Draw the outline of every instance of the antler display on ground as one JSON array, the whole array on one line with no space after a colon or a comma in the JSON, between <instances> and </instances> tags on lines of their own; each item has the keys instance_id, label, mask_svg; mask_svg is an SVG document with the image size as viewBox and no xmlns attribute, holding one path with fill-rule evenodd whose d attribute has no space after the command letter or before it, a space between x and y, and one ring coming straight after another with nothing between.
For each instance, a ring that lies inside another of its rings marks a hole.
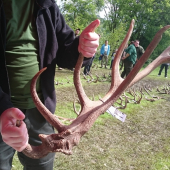
<instances>
[{"instance_id":1,"label":"antler display on ground","mask_svg":"<svg viewBox=\"0 0 170 170\"><path fill-rule=\"evenodd\" d=\"M156 35L151 43L148 47L143 55L130 73L125 80L120 77L119 68L119 64L120 58L125 46L128 42L134 27L134 20L132 20L129 30L117 53L114 60L112 68L112 80L111 84L110 89L106 95L101 99L97 101L93 101L88 98L85 93L81 84L80 77L80 72L83 60L83 56L80 54L79 58L76 65L74 73L74 83L78 96L81 106L81 110L77 118L69 125L65 125L61 123L59 119L49 111L42 103L39 99L35 89L36 81L39 76L45 69L40 70L35 76L32 81L31 88L32 97L36 106L41 113L45 118L58 132L57 134L53 134L49 135L40 134L39 136L42 141L42 145L38 146L34 146L28 145L22 152L29 157L37 159L43 157L51 152L61 152L65 154L71 154L73 146L78 145L80 139L91 127L97 118L109 108L119 97L127 88L131 86L138 81L148 74L155 68L162 63L170 61L169 50L170 52L170 46L154 61L144 70L140 74L138 72L141 68L152 52L160 40L163 32L167 30L170 26L166 26L159 31ZM139 74L136 76L137 73Z\"/></svg>"}]
</instances>

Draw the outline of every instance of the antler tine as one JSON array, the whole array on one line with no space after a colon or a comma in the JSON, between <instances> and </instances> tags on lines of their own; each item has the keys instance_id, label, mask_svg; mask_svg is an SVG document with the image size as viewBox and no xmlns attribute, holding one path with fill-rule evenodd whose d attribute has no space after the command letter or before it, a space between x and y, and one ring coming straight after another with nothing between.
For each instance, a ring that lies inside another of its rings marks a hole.
<instances>
[{"instance_id":1,"label":"antler tine","mask_svg":"<svg viewBox=\"0 0 170 170\"><path fill-rule=\"evenodd\" d=\"M134 18L131 22L130 26L125 38L124 39L117 52L116 53L115 59L114 59L112 67L112 77L111 75L112 79L110 89L103 99L101 100L105 101L109 98L110 98L113 93L116 89L122 82L124 80L120 77L119 66L120 58L124 49L128 42L132 33L135 21L134 22ZM125 91L122 88L121 92Z\"/></svg>"},{"instance_id":2,"label":"antler tine","mask_svg":"<svg viewBox=\"0 0 170 170\"><path fill-rule=\"evenodd\" d=\"M158 58L157 58L151 63L143 70L141 72L137 73L149 57L161 39L162 38L162 34L168 29L170 28L170 25L168 25L159 30L148 47L147 48L145 52L142 56L138 61L133 69L129 75L129 77L127 79L131 76L136 74L138 74L134 79L129 85L129 87L136 83L136 82L140 80L146 76L153 70L158 66L163 63L170 62L170 46L165 49Z\"/></svg>"},{"instance_id":3,"label":"antler tine","mask_svg":"<svg viewBox=\"0 0 170 170\"><path fill-rule=\"evenodd\" d=\"M90 100L85 93L82 86L80 78L80 74L79 74L81 69L82 63L84 58L82 54L80 52L79 57L77 63L75 67L74 74L74 83L77 93L78 97L80 101L81 106L83 106L85 102L89 101Z\"/></svg>"},{"instance_id":4,"label":"antler tine","mask_svg":"<svg viewBox=\"0 0 170 170\"><path fill-rule=\"evenodd\" d=\"M82 87L82 85L80 79L80 72L82 65L84 57L80 52L78 60L75 67L74 74L74 83L78 96L78 97L80 101L81 106L82 108L85 102L86 101L90 101L90 100L86 95ZM98 25L97 25L93 28L92 28L91 32L94 32L96 28ZM80 93L77 92L79 91Z\"/></svg>"},{"instance_id":5,"label":"antler tine","mask_svg":"<svg viewBox=\"0 0 170 170\"><path fill-rule=\"evenodd\" d=\"M78 112L76 108L76 103L80 103L78 99L75 99L73 103L73 107L74 111L77 115L77 117L80 113L81 109L81 107Z\"/></svg>"},{"instance_id":6,"label":"antler tine","mask_svg":"<svg viewBox=\"0 0 170 170\"><path fill-rule=\"evenodd\" d=\"M112 67L112 77L113 81L111 85L111 89L113 87L118 80L118 78L121 83L123 80L120 76L119 68L119 64L122 53L124 50L126 45L127 45L133 30L135 22L133 18L133 20L131 22L130 26L125 38L124 39L122 43L118 49L118 51L116 53L115 59L114 59Z\"/></svg>"},{"instance_id":7,"label":"antler tine","mask_svg":"<svg viewBox=\"0 0 170 170\"><path fill-rule=\"evenodd\" d=\"M34 77L32 80L31 85L31 89L32 93L31 93L33 101L34 101L35 104L36 102L36 106L37 108L48 122L58 130L58 132L60 132L64 130L65 129L65 125L61 123L59 119L50 112L44 105L39 98L36 92L36 82L41 73L47 69L48 68L44 68L38 72Z\"/></svg>"}]
</instances>

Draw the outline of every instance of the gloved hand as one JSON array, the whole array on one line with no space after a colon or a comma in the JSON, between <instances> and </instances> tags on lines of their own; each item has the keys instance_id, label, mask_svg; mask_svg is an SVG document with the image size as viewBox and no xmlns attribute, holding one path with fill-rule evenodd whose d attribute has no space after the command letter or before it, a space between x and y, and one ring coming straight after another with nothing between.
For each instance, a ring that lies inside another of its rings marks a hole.
<instances>
[{"instance_id":1,"label":"gloved hand","mask_svg":"<svg viewBox=\"0 0 170 170\"><path fill-rule=\"evenodd\" d=\"M22 121L25 117L25 116L22 112L22 111L16 108L9 108L2 113L0 117L0 130L2 137L3 141L10 146L16 150L20 152L27 146L28 142L28 134L26 126L26 124ZM21 123L19 127L16 126L16 124L17 120L21 120L20 123Z\"/></svg>"},{"instance_id":2,"label":"gloved hand","mask_svg":"<svg viewBox=\"0 0 170 170\"><path fill-rule=\"evenodd\" d=\"M79 42L78 51L85 57L89 58L94 56L97 50L97 48L99 45L99 35L94 32L96 27L97 28L100 24L100 19L99 21L98 19L94 21L88 26L84 29L79 38Z\"/></svg>"}]
</instances>

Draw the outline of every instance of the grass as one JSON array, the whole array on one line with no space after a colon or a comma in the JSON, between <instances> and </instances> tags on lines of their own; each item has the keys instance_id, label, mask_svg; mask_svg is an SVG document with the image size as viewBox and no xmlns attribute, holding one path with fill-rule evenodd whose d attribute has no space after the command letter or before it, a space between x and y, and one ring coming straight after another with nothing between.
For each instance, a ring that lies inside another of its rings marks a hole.
<instances>
[{"instance_id":1,"label":"grass","mask_svg":"<svg viewBox=\"0 0 170 170\"><path fill-rule=\"evenodd\" d=\"M88 133L83 136L78 146L73 149L73 155L68 156L61 153L56 153L56 157L54 167L54 169L65 170L99 170L97 169L106 170L170 170L170 147L169 143L170 139L170 123L169 125L170 118L169 109L170 111L169 100L170 100L169 95L163 95L164 99L161 99L154 102L150 102L143 99L140 104L128 104L127 108L121 111L127 115L125 122L123 123L113 117L107 113L101 115L97 120ZM56 70L56 79L64 81L67 84L61 85L56 85L56 92L58 99L57 106L55 114L65 117L75 118L76 116L73 110L73 102L76 97L76 93L72 85L65 80L67 76L71 81L73 72L67 70ZM104 95L108 90L110 86L110 82L91 83L87 83L85 79L82 78L82 83L86 93L91 99L94 94L95 100ZM158 68L136 85L137 87L142 84L153 85L153 94L160 96L155 90L156 86L162 86L169 82L169 79L165 79L164 77L158 77L157 74L160 68ZM111 71L108 69L97 69L93 68L92 71L93 76L96 72L101 77L104 73L107 74ZM15 155L13 163L13 170L20 170L23 169Z\"/></svg>"}]
</instances>

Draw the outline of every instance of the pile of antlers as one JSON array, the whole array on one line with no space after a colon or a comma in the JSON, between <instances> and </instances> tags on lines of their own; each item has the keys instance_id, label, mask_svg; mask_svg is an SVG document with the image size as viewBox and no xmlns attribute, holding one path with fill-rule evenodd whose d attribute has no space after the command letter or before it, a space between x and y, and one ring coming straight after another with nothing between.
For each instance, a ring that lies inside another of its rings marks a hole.
<instances>
[{"instance_id":1,"label":"pile of antlers","mask_svg":"<svg viewBox=\"0 0 170 170\"><path fill-rule=\"evenodd\" d=\"M80 72L83 60L83 56L80 54L79 58L76 65L74 73L74 83L78 96L81 106L81 111L76 119L69 125L65 125L43 105L38 96L35 89L36 81L39 76L45 69L40 70L35 76L32 81L31 88L32 97L36 106L41 113L45 118L58 132L57 134L53 134L49 135L40 134L39 136L43 143L39 146L33 146L29 145L22 152L29 157L37 159L43 157L51 152L61 152L65 154L71 154L73 146L78 145L80 139L91 127L97 118L109 108L113 105L113 104L125 90L144 77L148 74L155 68L161 64L164 63L170 62L170 54L169 56L170 46L155 60L142 71L138 72L151 54L154 49L159 42L164 31L170 28L170 25L166 26L159 31L155 36L153 40L147 48L145 52L125 80L120 77L119 68L119 64L120 58L125 47L129 40L133 30L134 24L134 20L132 20L130 27L126 36L119 48L118 52L116 54L112 67L112 79L110 88L107 94L101 99L97 101L93 101L88 98L85 93L82 87L80 80Z\"/></svg>"},{"instance_id":2,"label":"pile of antlers","mask_svg":"<svg viewBox=\"0 0 170 170\"><path fill-rule=\"evenodd\" d=\"M170 85L168 82L168 84L162 87L151 88L149 85L147 85L137 88L131 88L127 90L114 102L113 106L118 109L125 109L129 103L136 104L140 104L142 100L143 99L148 101L153 102L160 99L164 99L164 97L156 95L155 94L155 93L160 94L170 94ZM81 107L79 99L76 98L73 103L73 107L74 111L78 116L81 111ZM58 118L64 121L67 121L72 122L74 119L59 117ZM77 111L76 107L76 103L78 103L79 111ZM92 100L94 101L94 96L93 94ZM99 98L100 100L100 97Z\"/></svg>"}]
</instances>

